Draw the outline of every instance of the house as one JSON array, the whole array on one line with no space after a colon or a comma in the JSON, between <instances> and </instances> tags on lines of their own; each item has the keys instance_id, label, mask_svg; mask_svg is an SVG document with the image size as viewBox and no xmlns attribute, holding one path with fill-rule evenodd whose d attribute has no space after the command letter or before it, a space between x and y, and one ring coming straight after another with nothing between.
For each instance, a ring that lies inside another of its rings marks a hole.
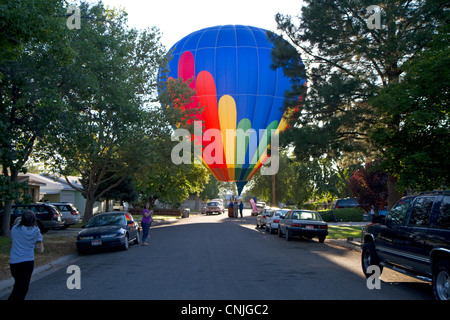
<instances>
[{"instance_id":1,"label":"house","mask_svg":"<svg viewBox=\"0 0 450 320\"><path fill-rule=\"evenodd\" d=\"M33 199L32 202L68 202L74 204L80 212L82 216L84 213L86 201L81 192L69 185L64 177L58 177L41 174L28 173L19 175L19 180L28 181L29 185L28 193L32 195ZM104 212L106 209L106 202L95 202L93 213ZM80 177L68 176L67 179L74 185L82 189L82 187L79 181Z\"/></svg>"},{"instance_id":2,"label":"house","mask_svg":"<svg viewBox=\"0 0 450 320\"><path fill-rule=\"evenodd\" d=\"M18 178L18 182L24 183L23 182L27 183L28 189L24 192L27 194L31 196L31 201L33 202L37 202L39 201L40 193L40 188L46 184L42 182L40 182L30 178L30 176L24 175L19 174Z\"/></svg>"}]
</instances>

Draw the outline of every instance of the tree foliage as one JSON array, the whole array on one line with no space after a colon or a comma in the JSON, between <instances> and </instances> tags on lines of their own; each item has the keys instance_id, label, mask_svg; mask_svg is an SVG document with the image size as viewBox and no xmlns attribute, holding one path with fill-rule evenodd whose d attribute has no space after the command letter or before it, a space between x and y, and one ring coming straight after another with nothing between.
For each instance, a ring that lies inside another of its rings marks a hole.
<instances>
[{"instance_id":1,"label":"tree foliage","mask_svg":"<svg viewBox=\"0 0 450 320\"><path fill-rule=\"evenodd\" d=\"M17 200L22 186L17 182L18 174L26 172L25 165L34 149L37 140L47 138L50 134L50 129L60 115L63 103L61 97L58 93L58 88L62 75L55 72L55 66L66 63L72 54L65 45L65 28L59 24L63 10L62 2L54 0L32 1L23 0L19 1L1 1L0 6L0 77L0 160L2 167L1 183L3 196L0 207L4 209L1 221L1 234L6 236L9 232L10 212L12 201Z\"/></svg>"},{"instance_id":2,"label":"tree foliage","mask_svg":"<svg viewBox=\"0 0 450 320\"><path fill-rule=\"evenodd\" d=\"M450 151L448 147L450 143L450 105L449 101L450 75L448 71L450 67L449 28L447 24L434 36L427 49L417 54L415 58L406 63L403 67L406 73L405 77L398 82L381 89L377 95L372 99L372 103L376 108L377 115L380 120L372 133L373 140L381 146L380 158L386 171L398 178L398 183L404 188L410 188L414 190L431 190L437 188L450 187Z\"/></svg>"},{"instance_id":3,"label":"tree foliage","mask_svg":"<svg viewBox=\"0 0 450 320\"><path fill-rule=\"evenodd\" d=\"M387 182L388 176L385 171L381 170L374 161L366 164L364 168L359 169L355 171L350 179L350 186L353 196L357 198L360 206L368 212L373 209L377 215L380 210L384 210L387 203L388 190L387 189Z\"/></svg>"},{"instance_id":4,"label":"tree foliage","mask_svg":"<svg viewBox=\"0 0 450 320\"><path fill-rule=\"evenodd\" d=\"M434 35L439 33L439 27L448 24L448 12L445 1L438 0L418 1L400 1L388 0L380 3L380 28L370 28L367 20L373 12L367 13L366 9L374 3L367 0L306 0L298 21L287 15L278 14L276 18L279 28L288 39L302 54L307 64L308 91L302 108L284 136L284 143L294 145L297 159L330 159L329 163L339 163L346 155L351 154L362 163L378 158L381 152L392 159L398 145L407 145L412 148L410 140L398 133L402 124L402 107L394 110L383 97L388 98L384 89L394 87L405 79L409 82L407 74L413 72L411 65L412 61L419 61L418 57L426 54ZM430 148L420 145L422 153L415 152L409 160L415 159L422 163L438 163L442 170L442 155L434 152L439 145L432 141L434 147ZM414 172L401 171L398 166L392 166L391 160L390 165L390 205L398 196L394 189L395 181L402 175L408 175ZM391 131L387 140L380 136L374 140L373 131L387 129ZM289 59L291 55L274 54L274 60L281 64ZM447 120L442 120L442 111L439 115L435 113L428 115L443 126ZM431 96L433 89L428 86L423 88ZM434 186L439 187L441 182L438 178ZM399 148L397 152L408 151L404 148ZM394 136L401 139L394 143ZM373 101L380 93L380 99ZM402 100L411 105L411 101Z\"/></svg>"},{"instance_id":5,"label":"tree foliage","mask_svg":"<svg viewBox=\"0 0 450 320\"><path fill-rule=\"evenodd\" d=\"M158 69L165 61L165 51L159 40L159 31L155 28L140 31L126 27L126 12L106 8L100 3L93 5L82 3L79 8L89 19L84 20L79 30L72 30L73 34L69 34L69 45L74 53L74 58L66 65L61 65L58 71L65 75L59 86L59 91L65 102L65 113L53 128L53 135L42 143L41 153L54 164L54 169L64 176L74 171L81 177L82 188L72 185L87 198L83 221L91 219L94 202L102 198L109 192L120 185L127 177L143 169L148 160L153 137L166 131L160 123L160 111L150 104L156 100L157 78Z\"/></svg>"}]
</instances>

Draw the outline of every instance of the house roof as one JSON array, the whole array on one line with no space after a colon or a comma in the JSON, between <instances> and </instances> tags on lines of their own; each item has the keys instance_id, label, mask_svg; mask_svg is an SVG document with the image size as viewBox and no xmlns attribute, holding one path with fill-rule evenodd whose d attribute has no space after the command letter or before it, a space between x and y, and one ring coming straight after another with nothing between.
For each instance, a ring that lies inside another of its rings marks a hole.
<instances>
[{"instance_id":1,"label":"house roof","mask_svg":"<svg viewBox=\"0 0 450 320\"><path fill-rule=\"evenodd\" d=\"M67 182L64 177L58 177L41 174L28 173L21 176L29 176L29 181L33 181L40 184L40 194L57 194L63 191L77 191L70 186ZM73 184L80 188L82 188L81 184L79 183L80 177L68 176L68 180Z\"/></svg>"}]
</instances>

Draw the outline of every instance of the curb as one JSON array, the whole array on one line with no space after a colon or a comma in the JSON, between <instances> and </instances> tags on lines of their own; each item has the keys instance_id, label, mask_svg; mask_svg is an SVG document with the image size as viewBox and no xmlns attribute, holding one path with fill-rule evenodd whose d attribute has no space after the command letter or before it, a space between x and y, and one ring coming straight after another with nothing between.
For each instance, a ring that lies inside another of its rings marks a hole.
<instances>
[{"instance_id":1,"label":"curb","mask_svg":"<svg viewBox=\"0 0 450 320\"><path fill-rule=\"evenodd\" d=\"M338 246L344 248L355 251L360 252L361 252L361 242L355 241L357 240L343 239L327 239L326 242L332 245Z\"/></svg>"}]
</instances>

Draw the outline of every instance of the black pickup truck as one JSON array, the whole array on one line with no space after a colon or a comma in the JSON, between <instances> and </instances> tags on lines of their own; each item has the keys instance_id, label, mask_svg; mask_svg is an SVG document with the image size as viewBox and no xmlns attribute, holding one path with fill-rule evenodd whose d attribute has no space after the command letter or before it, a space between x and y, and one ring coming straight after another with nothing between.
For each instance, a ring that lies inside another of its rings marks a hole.
<instances>
[{"instance_id":1,"label":"black pickup truck","mask_svg":"<svg viewBox=\"0 0 450 320\"><path fill-rule=\"evenodd\" d=\"M362 266L364 274L368 277L374 273L367 271L370 265L378 266L381 272L384 266L410 276L431 282L435 298L439 300L450 300L450 191L434 191L432 192L424 192L418 195L404 197L391 209L387 216L376 223L372 223L366 226L364 230L362 246Z\"/></svg>"}]
</instances>

